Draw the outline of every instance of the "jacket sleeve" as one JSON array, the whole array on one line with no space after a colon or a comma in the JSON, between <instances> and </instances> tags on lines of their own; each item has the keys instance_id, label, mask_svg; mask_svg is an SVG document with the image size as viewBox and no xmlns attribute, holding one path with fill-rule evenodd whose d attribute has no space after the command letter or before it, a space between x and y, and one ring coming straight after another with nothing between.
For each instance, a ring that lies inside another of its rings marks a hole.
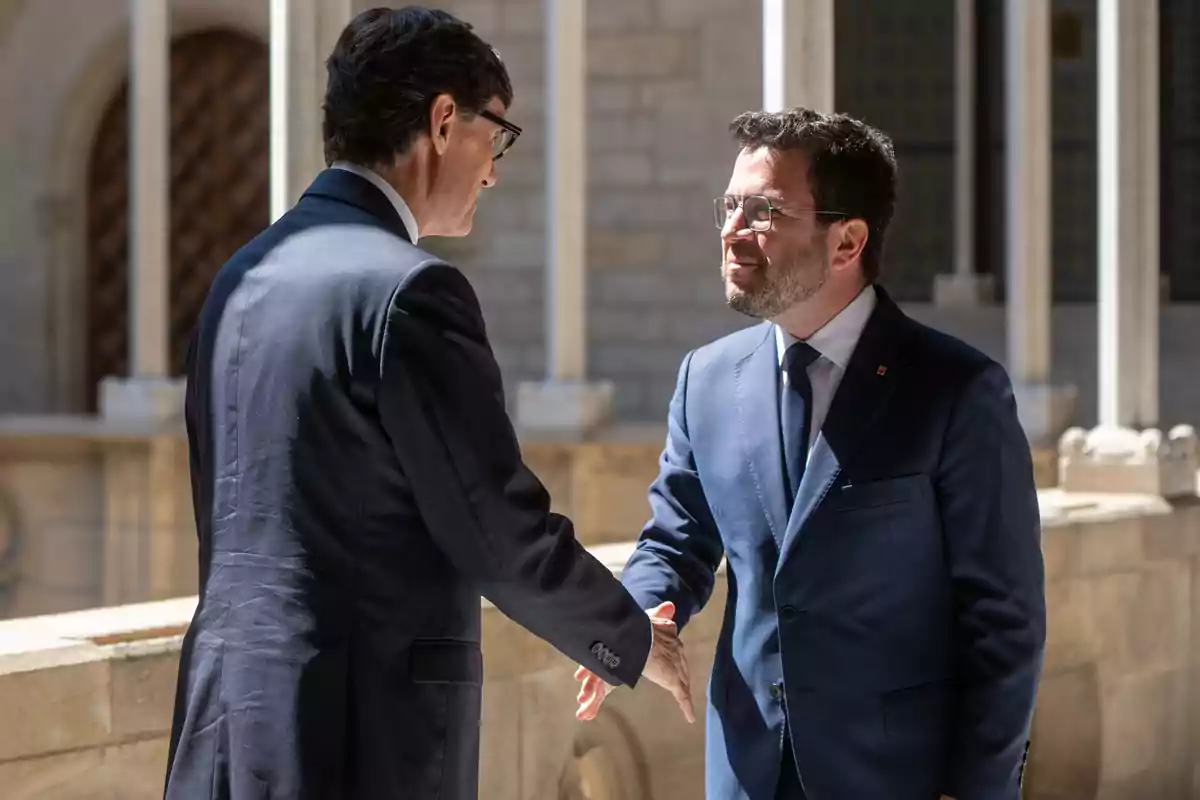
<instances>
[{"instance_id":1,"label":"jacket sleeve","mask_svg":"<svg viewBox=\"0 0 1200 800\"><path fill-rule=\"evenodd\" d=\"M479 585L483 594L506 615L610 683L636 685L648 656L652 635L648 617L608 569L576 541L571 520L551 512L548 492L522 461L518 441L506 411L500 372L490 347L477 298L463 274L448 265L432 261L413 271L393 295L382 343L379 406L381 420L414 491L416 504L432 538L457 570Z\"/></svg>"},{"instance_id":2,"label":"jacket sleeve","mask_svg":"<svg viewBox=\"0 0 1200 800\"><path fill-rule=\"evenodd\" d=\"M959 699L948 772L952 783L942 791L958 800L1017 800L1043 656L1046 625L1039 508L1028 441L1019 423L1012 388L1004 369L993 363L963 389L948 427L936 482L955 601L956 652Z\"/></svg>"},{"instance_id":3,"label":"jacket sleeve","mask_svg":"<svg viewBox=\"0 0 1200 800\"><path fill-rule=\"evenodd\" d=\"M724 554L723 546L694 462L686 419L688 377L692 356L690 352L680 367L676 388L669 406L667 440L660 459L660 470L648 493L652 513L622 574L622 581L643 607L650 608L664 601L674 602L676 609L675 621L680 630L708 601L713 591L716 573Z\"/></svg>"}]
</instances>

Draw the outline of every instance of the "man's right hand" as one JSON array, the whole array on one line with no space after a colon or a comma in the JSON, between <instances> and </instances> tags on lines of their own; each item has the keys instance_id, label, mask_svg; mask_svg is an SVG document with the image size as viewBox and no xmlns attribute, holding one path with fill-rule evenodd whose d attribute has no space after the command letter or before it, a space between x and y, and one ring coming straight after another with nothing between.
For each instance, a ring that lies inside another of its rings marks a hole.
<instances>
[{"instance_id":1,"label":"man's right hand","mask_svg":"<svg viewBox=\"0 0 1200 800\"><path fill-rule=\"evenodd\" d=\"M673 620L675 609L673 603L666 602L647 612L650 617L653 639L651 649L642 673L644 677L670 692L675 698L688 722L694 724L695 718L690 689L690 674L683 644L679 637L678 630ZM594 719L612 687L589 670L580 665L574 677L582 682L578 697L579 705L576 718L583 720Z\"/></svg>"}]
</instances>

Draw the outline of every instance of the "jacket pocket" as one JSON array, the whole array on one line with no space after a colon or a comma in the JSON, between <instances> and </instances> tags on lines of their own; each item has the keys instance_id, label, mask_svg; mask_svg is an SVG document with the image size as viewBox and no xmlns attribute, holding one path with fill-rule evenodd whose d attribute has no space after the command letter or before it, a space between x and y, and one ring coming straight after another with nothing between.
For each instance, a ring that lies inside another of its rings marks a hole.
<instances>
[{"instance_id":1,"label":"jacket pocket","mask_svg":"<svg viewBox=\"0 0 1200 800\"><path fill-rule=\"evenodd\" d=\"M475 686L483 686L483 661L481 648L478 642L448 639L417 639L410 648L409 669L411 680L419 684L461 684Z\"/></svg>"},{"instance_id":2,"label":"jacket pocket","mask_svg":"<svg viewBox=\"0 0 1200 800\"><path fill-rule=\"evenodd\" d=\"M921 474L900 477L855 484L848 484L831 491L828 499L833 509L840 512L845 512L889 506L907 502L925 495L930 489L930 482L928 476Z\"/></svg>"},{"instance_id":3,"label":"jacket pocket","mask_svg":"<svg viewBox=\"0 0 1200 800\"><path fill-rule=\"evenodd\" d=\"M946 730L953 697L954 683L952 679L942 679L904 688L886 693L883 698L883 710L885 731L889 738L923 737Z\"/></svg>"}]
</instances>

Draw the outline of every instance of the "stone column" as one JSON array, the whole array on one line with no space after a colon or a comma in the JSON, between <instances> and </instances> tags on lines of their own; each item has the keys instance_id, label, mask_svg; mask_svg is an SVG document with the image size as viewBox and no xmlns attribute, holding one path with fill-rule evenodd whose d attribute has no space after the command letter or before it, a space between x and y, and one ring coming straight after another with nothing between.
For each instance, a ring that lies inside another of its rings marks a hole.
<instances>
[{"instance_id":1,"label":"stone column","mask_svg":"<svg viewBox=\"0 0 1200 800\"><path fill-rule=\"evenodd\" d=\"M275 220L290 208L325 165L322 132L322 104L326 81L325 60L351 16L351 0L270 0L270 183L271 221Z\"/></svg>"},{"instance_id":2,"label":"stone column","mask_svg":"<svg viewBox=\"0 0 1200 800\"><path fill-rule=\"evenodd\" d=\"M1021 421L1033 447L1052 445L1068 424L1075 397L1074 388L1050 385L1052 292L1050 221L1051 205L1050 8L1044 0L1008 0L1006 7L1005 54L1007 252L1006 257L1006 327L1008 368L1014 383Z\"/></svg>"},{"instance_id":3,"label":"stone column","mask_svg":"<svg viewBox=\"0 0 1200 800\"><path fill-rule=\"evenodd\" d=\"M1165 435L1159 428L1159 144L1158 5L1140 0L1098 0L1098 263L1099 426L1089 433L1075 428L1064 435L1059 457L1064 487L1084 491L1135 491L1165 495L1196 494L1196 439L1191 426L1178 426Z\"/></svg>"},{"instance_id":4,"label":"stone column","mask_svg":"<svg viewBox=\"0 0 1200 800\"><path fill-rule=\"evenodd\" d=\"M802 106L825 112L835 111L835 77L834 0L762 0L763 31L763 110L773 111Z\"/></svg>"},{"instance_id":5,"label":"stone column","mask_svg":"<svg viewBox=\"0 0 1200 800\"><path fill-rule=\"evenodd\" d=\"M1098 11L1098 258L1099 416L1101 425L1137 428L1154 427L1158 422L1159 345L1158 341L1159 217L1159 95L1157 69L1157 12L1156 3L1100 0Z\"/></svg>"},{"instance_id":6,"label":"stone column","mask_svg":"<svg viewBox=\"0 0 1200 800\"><path fill-rule=\"evenodd\" d=\"M990 303L994 298L993 276L975 273L975 203L977 68L977 40L976 0L955 0L955 71L954 246L954 269L952 273L935 275L934 304L946 308L971 308Z\"/></svg>"},{"instance_id":7,"label":"stone column","mask_svg":"<svg viewBox=\"0 0 1200 800\"><path fill-rule=\"evenodd\" d=\"M545 120L546 130L546 321L547 381L518 386L517 425L524 429L582 436L611 420L614 388L610 382L587 382L586 291L586 195L587 191L586 104L586 0L545 0L546 56Z\"/></svg>"},{"instance_id":8,"label":"stone column","mask_svg":"<svg viewBox=\"0 0 1200 800\"><path fill-rule=\"evenodd\" d=\"M177 417L182 410L182 384L171 379L169 358L170 332L170 179L169 146L170 11L169 0L130 0L130 49L131 57L129 109L130 157L129 304L130 377L107 379L100 386L100 411L105 417L124 420L161 421Z\"/></svg>"}]
</instances>

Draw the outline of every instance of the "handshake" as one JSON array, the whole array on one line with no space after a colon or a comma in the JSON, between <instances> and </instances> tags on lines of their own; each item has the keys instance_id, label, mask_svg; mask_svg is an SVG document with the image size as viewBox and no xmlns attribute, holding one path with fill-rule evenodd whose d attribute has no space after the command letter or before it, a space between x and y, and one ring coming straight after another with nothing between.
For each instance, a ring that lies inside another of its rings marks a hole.
<instances>
[{"instance_id":1,"label":"handshake","mask_svg":"<svg viewBox=\"0 0 1200 800\"><path fill-rule=\"evenodd\" d=\"M650 618L653 638L651 648L642 675L669 692L674 696L688 722L695 723L694 709L691 697L689 667L674 619L675 609L673 602L665 602L647 612ZM575 678L582 683L577 699L579 704L575 717L581 720L594 720L607 696L615 688L581 665L575 672Z\"/></svg>"}]
</instances>

